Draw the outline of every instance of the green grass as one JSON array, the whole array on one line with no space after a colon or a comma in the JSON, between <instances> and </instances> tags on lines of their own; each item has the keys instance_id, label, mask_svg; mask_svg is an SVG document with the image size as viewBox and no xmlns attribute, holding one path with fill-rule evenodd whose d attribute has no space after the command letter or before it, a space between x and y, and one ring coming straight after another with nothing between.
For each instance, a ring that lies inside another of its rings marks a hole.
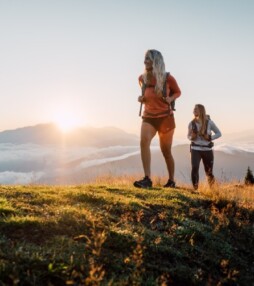
<instances>
[{"instance_id":1,"label":"green grass","mask_svg":"<svg viewBox=\"0 0 254 286\"><path fill-rule=\"evenodd\" d=\"M219 185L213 190L209 190L204 185L198 193L184 187L177 189L162 189L158 178L156 187L150 190L132 188L131 179L114 179L110 178L93 184L72 186L0 186L0 285L112 285L254 285L254 188L231 184Z\"/></svg>"}]
</instances>

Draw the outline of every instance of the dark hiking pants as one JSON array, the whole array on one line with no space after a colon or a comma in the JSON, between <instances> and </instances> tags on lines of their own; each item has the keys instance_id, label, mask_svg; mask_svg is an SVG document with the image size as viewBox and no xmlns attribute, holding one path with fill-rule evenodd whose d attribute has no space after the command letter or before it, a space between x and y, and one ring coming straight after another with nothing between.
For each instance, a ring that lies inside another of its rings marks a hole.
<instances>
[{"instance_id":1,"label":"dark hiking pants","mask_svg":"<svg viewBox=\"0 0 254 286\"><path fill-rule=\"evenodd\" d=\"M204 167L205 172L208 179L208 182L210 186L214 183L213 166L214 161L214 157L213 150L206 151L202 151L196 150L191 149L191 163L192 167L191 174L192 183L195 189L199 188L198 187L199 181L199 171L200 161L202 160Z\"/></svg>"}]
</instances>

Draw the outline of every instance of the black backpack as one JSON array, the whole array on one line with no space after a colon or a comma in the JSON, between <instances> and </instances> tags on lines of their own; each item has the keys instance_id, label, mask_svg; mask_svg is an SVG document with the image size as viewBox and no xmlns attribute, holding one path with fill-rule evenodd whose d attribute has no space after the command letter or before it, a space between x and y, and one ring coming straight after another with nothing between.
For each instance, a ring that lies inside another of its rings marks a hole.
<instances>
[{"instance_id":1,"label":"black backpack","mask_svg":"<svg viewBox=\"0 0 254 286\"><path fill-rule=\"evenodd\" d=\"M193 133L198 134L198 131L197 126L195 122L195 120L194 118L191 122L192 126L192 129ZM207 115L206 123L205 134L207 134L208 123L210 119L210 117L211 116ZM215 144L211 141L210 141L207 147L208 147L212 148L214 145ZM200 146L205 147L202 145L195 144L195 142L191 142L191 146Z\"/></svg>"}]
</instances>

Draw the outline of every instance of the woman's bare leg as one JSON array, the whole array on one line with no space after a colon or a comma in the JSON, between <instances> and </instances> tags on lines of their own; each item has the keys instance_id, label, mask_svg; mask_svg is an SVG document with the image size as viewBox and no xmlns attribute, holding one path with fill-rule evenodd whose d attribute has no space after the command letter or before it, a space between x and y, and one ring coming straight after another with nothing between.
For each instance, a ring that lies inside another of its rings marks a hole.
<instances>
[{"instance_id":1,"label":"woman's bare leg","mask_svg":"<svg viewBox=\"0 0 254 286\"><path fill-rule=\"evenodd\" d=\"M174 174L175 168L174 159L172 155L171 149L172 145L174 130L174 128L166 133L159 133L160 145L161 150L165 160L168 172L169 178L170 180L174 181Z\"/></svg>"},{"instance_id":2,"label":"woman's bare leg","mask_svg":"<svg viewBox=\"0 0 254 286\"><path fill-rule=\"evenodd\" d=\"M141 128L141 138L140 142L141 154L141 158L143 166L145 176L151 177L151 156L150 145L153 138L156 134L157 131L156 130L151 124L144 122L143 121Z\"/></svg>"}]
</instances>

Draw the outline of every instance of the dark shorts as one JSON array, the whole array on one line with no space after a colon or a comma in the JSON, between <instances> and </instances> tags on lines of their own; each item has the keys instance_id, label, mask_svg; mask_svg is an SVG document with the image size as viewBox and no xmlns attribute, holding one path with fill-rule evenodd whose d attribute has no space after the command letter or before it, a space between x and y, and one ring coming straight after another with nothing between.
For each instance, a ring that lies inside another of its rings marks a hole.
<instances>
[{"instance_id":1,"label":"dark shorts","mask_svg":"<svg viewBox=\"0 0 254 286\"><path fill-rule=\"evenodd\" d=\"M171 130L175 128L176 127L175 122L175 120L173 115L169 115L165 117L155 118L150 118L146 117L145 119L143 116L143 122L149 123L151 125L159 132L164 133L166 133Z\"/></svg>"}]
</instances>

